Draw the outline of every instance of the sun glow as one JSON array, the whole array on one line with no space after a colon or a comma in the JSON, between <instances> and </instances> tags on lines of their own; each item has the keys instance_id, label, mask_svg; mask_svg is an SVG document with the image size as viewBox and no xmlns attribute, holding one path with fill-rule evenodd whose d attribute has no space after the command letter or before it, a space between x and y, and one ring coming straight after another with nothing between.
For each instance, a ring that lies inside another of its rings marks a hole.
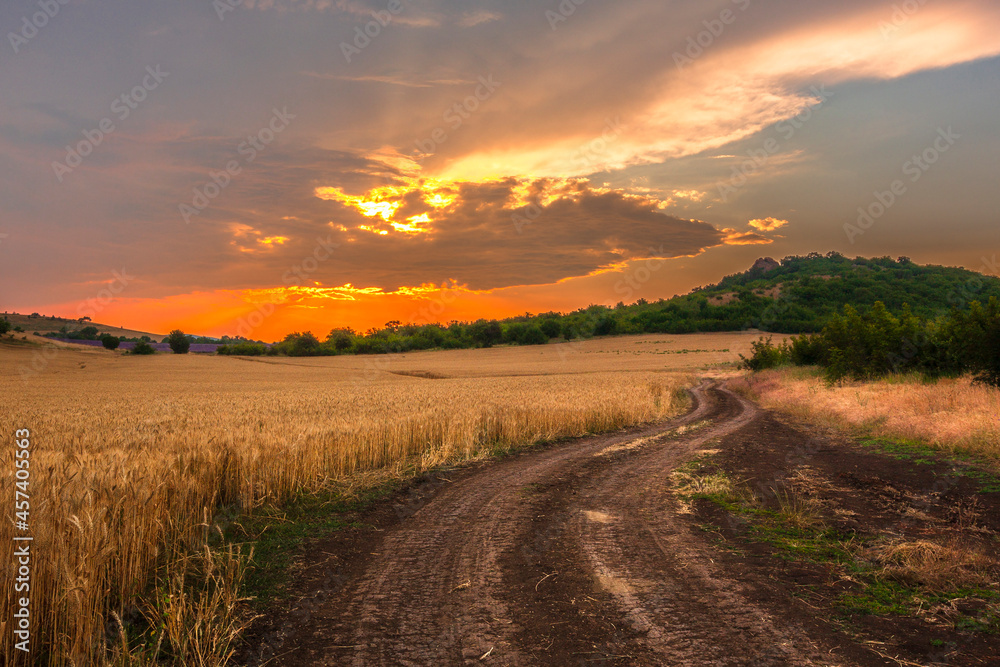
<instances>
[{"instance_id":1,"label":"sun glow","mask_svg":"<svg viewBox=\"0 0 1000 667\"><path fill-rule=\"evenodd\" d=\"M403 184L377 187L358 195L349 194L337 187L317 187L313 193L320 199L337 202L356 210L369 219L379 217L390 225L392 231L413 235L433 232L432 212L449 208L457 198L457 182L413 177ZM357 225L357 229L385 236L391 231L368 225Z\"/></svg>"}]
</instances>

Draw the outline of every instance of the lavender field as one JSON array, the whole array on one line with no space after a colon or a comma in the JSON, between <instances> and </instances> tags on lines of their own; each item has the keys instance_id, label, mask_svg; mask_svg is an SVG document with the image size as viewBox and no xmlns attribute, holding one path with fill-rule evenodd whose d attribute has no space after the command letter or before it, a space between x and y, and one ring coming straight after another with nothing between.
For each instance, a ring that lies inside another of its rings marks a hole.
<instances>
[{"instance_id":1,"label":"lavender field","mask_svg":"<svg viewBox=\"0 0 1000 667\"><path fill-rule=\"evenodd\" d=\"M102 342L98 340L86 340L62 338L52 338L52 340L73 344L95 347L102 347ZM189 352L194 353L215 353L221 344L191 344ZM164 343L149 343L157 352L170 352L170 348L168 344ZM122 341L118 349L129 350L134 349L136 343L132 342Z\"/></svg>"}]
</instances>

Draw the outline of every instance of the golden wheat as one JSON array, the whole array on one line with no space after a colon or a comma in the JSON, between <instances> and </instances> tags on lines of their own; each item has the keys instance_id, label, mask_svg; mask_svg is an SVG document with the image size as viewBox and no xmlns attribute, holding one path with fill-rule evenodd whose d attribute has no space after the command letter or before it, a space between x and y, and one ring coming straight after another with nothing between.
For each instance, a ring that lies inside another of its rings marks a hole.
<instances>
[{"instance_id":1,"label":"golden wheat","mask_svg":"<svg viewBox=\"0 0 1000 667\"><path fill-rule=\"evenodd\" d=\"M132 603L148 590L157 571L166 582L168 616L175 620L203 602L183 598L184 553L200 553L215 510L284 502L299 493L320 490L377 469L423 469L534 442L619 428L676 414L685 404L681 387L689 378L664 370L720 363L747 349L752 334L683 337L651 336L529 348L422 353L377 358L261 359L159 355L150 358L128 357L99 350L61 350L39 360L38 349L0 347L0 389L5 397L0 430L9 440L16 429L31 429L31 524L35 542L31 593L34 660L35 664L133 664L122 643L120 615L137 612ZM167 628L169 642L192 655L230 650L233 592L228 592L212 612L225 615L213 631L202 617L191 622L196 636L184 638L181 625ZM5 490L13 487L13 443L0 448L0 476ZM10 520L0 523L0 564L10 569L13 526ZM3 627L2 654L7 664L24 664L24 655L12 648L11 633ZM13 617L10 588L0 600L0 625ZM221 554L230 569L239 570L241 559ZM10 509L14 493L8 492L3 502Z\"/></svg>"}]
</instances>

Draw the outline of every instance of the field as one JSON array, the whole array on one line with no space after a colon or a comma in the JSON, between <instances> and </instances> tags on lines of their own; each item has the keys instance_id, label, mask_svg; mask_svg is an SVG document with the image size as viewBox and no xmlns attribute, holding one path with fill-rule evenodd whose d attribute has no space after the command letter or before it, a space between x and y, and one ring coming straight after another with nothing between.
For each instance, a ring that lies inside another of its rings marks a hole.
<instances>
[{"instance_id":1,"label":"field","mask_svg":"<svg viewBox=\"0 0 1000 667\"><path fill-rule=\"evenodd\" d=\"M134 602L149 594L157 573L161 576L157 609L175 646L187 642L190 653L224 651L233 618L208 628L181 584L192 555L207 547L219 517L264 504L279 505L300 494L342 488L372 470L401 477L443 463L485 457L535 442L615 429L676 414L687 404L682 390L692 375L728 363L747 352L754 333L625 337L530 347L412 353L401 356L255 359L162 355L140 358L104 351L5 343L0 346L0 388L6 401L0 427L10 438L18 428L31 430L32 607L35 646L50 665L101 663L106 637L114 638L119 618L140 613ZM240 556L209 552L197 562L213 583L217 607L231 608L236 592L227 589L226 567L239 568ZM13 504L13 446L3 447L0 466L7 508ZM11 564L12 522L0 524L0 559ZM5 664L18 664L8 628L1 628ZM0 597L0 624L12 617L12 597Z\"/></svg>"},{"instance_id":2,"label":"field","mask_svg":"<svg viewBox=\"0 0 1000 667\"><path fill-rule=\"evenodd\" d=\"M958 452L1000 460L1000 392L990 387L972 384L969 378L943 379L934 383L923 382L918 376L898 376L875 382L850 382L829 386L814 373L799 368L767 371L747 376L741 386L765 407L775 408L869 436L917 441L952 452Z\"/></svg>"},{"instance_id":3,"label":"field","mask_svg":"<svg viewBox=\"0 0 1000 667\"><path fill-rule=\"evenodd\" d=\"M81 322L76 319L48 316L33 317L30 315L14 313L7 313L1 317L6 317L13 328L19 326L28 334L35 332L42 334L59 331L64 325L71 331L81 329L86 326L96 326L100 332L106 332L119 337L137 338L146 335L158 341L167 334L159 334L125 328L121 326L94 322Z\"/></svg>"}]
</instances>

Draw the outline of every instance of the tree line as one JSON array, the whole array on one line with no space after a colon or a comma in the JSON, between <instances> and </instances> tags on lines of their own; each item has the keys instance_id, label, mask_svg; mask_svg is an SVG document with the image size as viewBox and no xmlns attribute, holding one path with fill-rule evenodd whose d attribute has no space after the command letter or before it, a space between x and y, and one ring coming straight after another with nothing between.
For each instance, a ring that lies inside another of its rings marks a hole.
<instances>
[{"instance_id":1,"label":"tree line","mask_svg":"<svg viewBox=\"0 0 1000 667\"><path fill-rule=\"evenodd\" d=\"M828 382L875 379L896 373L918 373L929 379L973 373L975 382L1000 387L1000 300L992 296L985 304L975 300L966 309L954 308L946 315L931 319L918 318L905 303L899 316L892 314L881 301L862 312L849 305L844 307L842 313L832 318L820 333L795 336L775 346L770 337L753 342L751 357L741 356L744 368L755 371L787 364L821 366Z\"/></svg>"}]
</instances>

